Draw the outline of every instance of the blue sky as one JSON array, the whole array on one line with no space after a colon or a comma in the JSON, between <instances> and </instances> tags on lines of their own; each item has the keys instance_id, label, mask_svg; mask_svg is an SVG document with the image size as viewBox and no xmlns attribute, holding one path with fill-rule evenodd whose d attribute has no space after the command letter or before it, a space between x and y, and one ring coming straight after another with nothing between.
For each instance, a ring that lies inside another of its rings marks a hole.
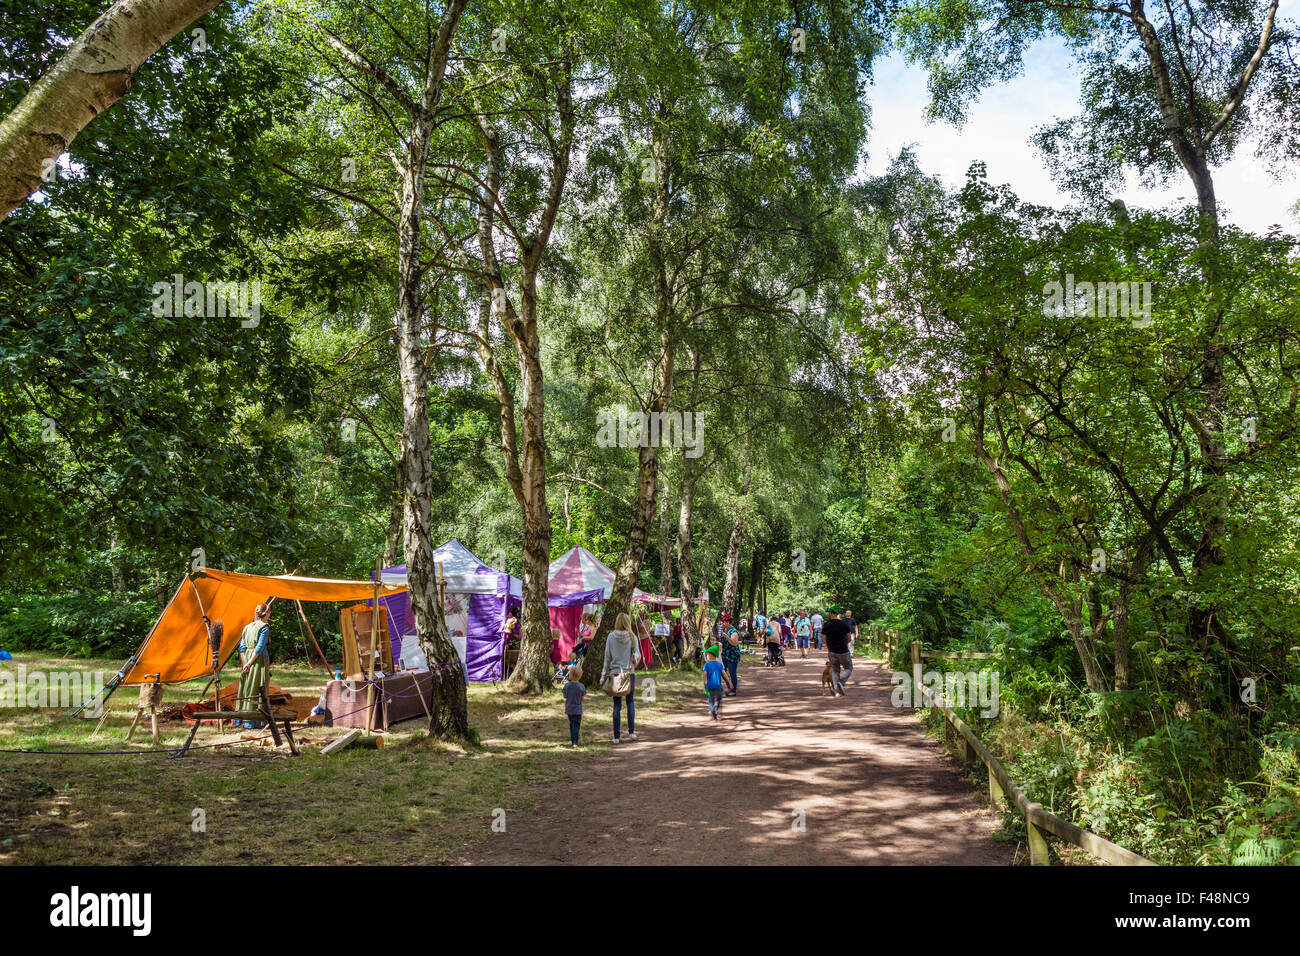
<instances>
[{"instance_id":1,"label":"blue sky","mask_svg":"<svg viewBox=\"0 0 1300 956\"><path fill-rule=\"evenodd\" d=\"M913 143L923 171L938 175L951 188L963 184L968 166L977 159L986 162L990 182L1010 184L1022 200L1049 205L1068 205L1070 198L1057 189L1029 140L1034 128L1054 118L1078 113L1078 85L1075 67L1061 46L1043 41L1030 50L1023 73L985 91L961 130L942 122L927 125L923 116L927 95L924 70L908 65L898 53L876 62L874 83L867 93L872 107L872 127L865 173L880 174L902 147ZM1276 181L1255 160L1252 149L1244 148L1230 162L1215 170L1216 193L1229 221L1252 231L1263 232L1276 222L1289 232L1300 231L1300 222L1292 208L1300 199L1300 178ZM1193 201L1191 183L1181 175L1171 180L1168 188L1145 188L1132 177L1120 196L1131 206L1158 207Z\"/></svg>"}]
</instances>

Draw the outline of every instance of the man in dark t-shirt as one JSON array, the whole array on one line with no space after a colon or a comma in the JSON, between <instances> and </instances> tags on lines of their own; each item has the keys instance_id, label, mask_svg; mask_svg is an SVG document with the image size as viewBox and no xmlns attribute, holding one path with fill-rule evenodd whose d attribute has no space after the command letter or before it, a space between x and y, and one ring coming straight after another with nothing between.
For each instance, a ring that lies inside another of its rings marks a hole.
<instances>
[{"instance_id":1,"label":"man in dark t-shirt","mask_svg":"<svg viewBox=\"0 0 1300 956\"><path fill-rule=\"evenodd\" d=\"M841 606L833 605L827 609L828 620L824 623L822 633L828 653L828 658L832 668L833 684L835 696L844 696L844 686L853 669L849 642L853 632L849 624L840 618Z\"/></svg>"}]
</instances>

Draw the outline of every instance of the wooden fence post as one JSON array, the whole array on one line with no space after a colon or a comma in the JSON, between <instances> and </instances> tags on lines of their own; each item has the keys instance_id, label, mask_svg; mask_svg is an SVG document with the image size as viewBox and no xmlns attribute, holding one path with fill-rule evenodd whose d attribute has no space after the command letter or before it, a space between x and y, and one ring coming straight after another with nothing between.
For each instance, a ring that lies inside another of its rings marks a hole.
<instances>
[{"instance_id":1,"label":"wooden fence post","mask_svg":"<svg viewBox=\"0 0 1300 956\"><path fill-rule=\"evenodd\" d=\"M924 705L922 694L922 671L921 642L915 640L911 645L912 670L913 674L912 699L913 707L919 707Z\"/></svg>"},{"instance_id":2,"label":"wooden fence post","mask_svg":"<svg viewBox=\"0 0 1300 956\"><path fill-rule=\"evenodd\" d=\"M1031 865L1050 865L1050 857L1046 840L1041 830L1030 821L1026 820Z\"/></svg>"},{"instance_id":3,"label":"wooden fence post","mask_svg":"<svg viewBox=\"0 0 1300 956\"><path fill-rule=\"evenodd\" d=\"M1000 801L1003 796L1003 791L995 773L989 767L989 800L991 808L995 810L1000 809L999 805Z\"/></svg>"}]
</instances>

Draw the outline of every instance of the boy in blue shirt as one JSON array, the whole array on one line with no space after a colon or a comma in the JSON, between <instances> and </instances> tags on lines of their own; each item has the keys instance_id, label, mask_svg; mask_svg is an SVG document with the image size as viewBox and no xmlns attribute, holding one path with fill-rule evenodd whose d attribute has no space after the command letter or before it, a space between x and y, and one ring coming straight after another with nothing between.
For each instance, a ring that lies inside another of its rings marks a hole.
<instances>
[{"instance_id":1,"label":"boy in blue shirt","mask_svg":"<svg viewBox=\"0 0 1300 956\"><path fill-rule=\"evenodd\" d=\"M563 693L565 700L565 713L569 721L571 742L569 747L578 747L580 728L583 711L583 700L586 690L585 686L581 683L582 669L578 664L574 664L568 670L567 680L563 687Z\"/></svg>"},{"instance_id":2,"label":"boy in blue shirt","mask_svg":"<svg viewBox=\"0 0 1300 956\"><path fill-rule=\"evenodd\" d=\"M727 675L721 663L718 659L719 646L713 645L706 649L706 662L704 666L704 688L708 696L710 714L714 720L718 719L718 712L723 696L724 683L727 679Z\"/></svg>"}]
</instances>

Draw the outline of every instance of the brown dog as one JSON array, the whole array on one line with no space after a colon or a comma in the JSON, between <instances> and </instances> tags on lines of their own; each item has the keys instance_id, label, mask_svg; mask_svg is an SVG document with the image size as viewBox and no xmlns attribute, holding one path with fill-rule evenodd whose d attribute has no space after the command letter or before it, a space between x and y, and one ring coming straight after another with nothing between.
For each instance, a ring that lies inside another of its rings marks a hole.
<instances>
[{"instance_id":1,"label":"brown dog","mask_svg":"<svg viewBox=\"0 0 1300 956\"><path fill-rule=\"evenodd\" d=\"M828 661L823 671L821 680L822 682L820 695L825 695L829 690L833 696L834 691L831 665Z\"/></svg>"}]
</instances>

